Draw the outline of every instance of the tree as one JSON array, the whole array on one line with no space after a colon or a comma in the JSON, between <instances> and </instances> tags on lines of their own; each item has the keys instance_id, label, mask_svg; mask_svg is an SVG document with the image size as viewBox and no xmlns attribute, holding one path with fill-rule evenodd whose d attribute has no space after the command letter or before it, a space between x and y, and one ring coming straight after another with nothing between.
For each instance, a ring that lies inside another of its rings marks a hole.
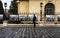
<instances>
[{"instance_id":1,"label":"tree","mask_svg":"<svg viewBox=\"0 0 60 38\"><path fill-rule=\"evenodd\" d=\"M18 0L14 0L11 2L10 9L10 13L14 14L18 14L18 7L16 1Z\"/></svg>"},{"instance_id":2,"label":"tree","mask_svg":"<svg viewBox=\"0 0 60 38\"><path fill-rule=\"evenodd\" d=\"M2 1L0 0L0 14L4 14L4 11Z\"/></svg>"}]
</instances>

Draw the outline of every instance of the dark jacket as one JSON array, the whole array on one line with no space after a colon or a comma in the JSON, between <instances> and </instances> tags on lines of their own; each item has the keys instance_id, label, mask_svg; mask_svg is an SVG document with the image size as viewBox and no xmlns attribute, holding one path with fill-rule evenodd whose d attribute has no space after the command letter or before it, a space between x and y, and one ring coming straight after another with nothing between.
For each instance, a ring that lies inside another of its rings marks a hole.
<instances>
[{"instance_id":1,"label":"dark jacket","mask_svg":"<svg viewBox=\"0 0 60 38\"><path fill-rule=\"evenodd\" d=\"M34 24L36 20L36 16L33 16L33 22Z\"/></svg>"}]
</instances>

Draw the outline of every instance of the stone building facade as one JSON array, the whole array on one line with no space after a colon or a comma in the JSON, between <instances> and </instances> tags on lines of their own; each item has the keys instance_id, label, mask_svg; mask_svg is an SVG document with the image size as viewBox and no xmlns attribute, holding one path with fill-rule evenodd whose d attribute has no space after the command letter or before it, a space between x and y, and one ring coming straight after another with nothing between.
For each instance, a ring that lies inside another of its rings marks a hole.
<instances>
[{"instance_id":1,"label":"stone building facade","mask_svg":"<svg viewBox=\"0 0 60 38\"><path fill-rule=\"evenodd\" d=\"M18 14L27 14L28 15L28 14L36 14L38 16L38 21L41 21L42 20L44 23L60 23L57 21L60 14L60 0L17 0L17 3L18 3ZM53 21L50 20L50 21L46 21L47 20L50 19L51 16L52 19L55 19ZM49 18L48 17L49 17ZM47 18L48 18L48 19Z\"/></svg>"}]
</instances>

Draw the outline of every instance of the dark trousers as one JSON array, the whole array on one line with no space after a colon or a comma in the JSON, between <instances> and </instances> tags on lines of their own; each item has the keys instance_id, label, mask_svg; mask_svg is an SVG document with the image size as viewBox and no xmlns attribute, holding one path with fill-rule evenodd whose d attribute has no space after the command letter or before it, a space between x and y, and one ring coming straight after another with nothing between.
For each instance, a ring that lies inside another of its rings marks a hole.
<instances>
[{"instance_id":1,"label":"dark trousers","mask_svg":"<svg viewBox=\"0 0 60 38\"><path fill-rule=\"evenodd\" d=\"M34 23L34 28L36 28L36 23L34 21L33 25Z\"/></svg>"}]
</instances>

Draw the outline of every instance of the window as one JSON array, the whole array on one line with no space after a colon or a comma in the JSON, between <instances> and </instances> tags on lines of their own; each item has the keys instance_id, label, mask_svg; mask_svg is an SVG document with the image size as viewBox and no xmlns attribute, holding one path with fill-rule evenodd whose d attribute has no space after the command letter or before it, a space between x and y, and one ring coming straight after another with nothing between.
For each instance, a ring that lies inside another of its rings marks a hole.
<instances>
[{"instance_id":1,"label":"window","mask_svg":"<svg viewBox=\"0 0 60 38\"><path fill-rule=\"evenodd\" d=\"M45 10L45 16L48 15L54 15L54 11L55 7L52 3L48 3L47 5L46 3Z\"/></svg>"}]
</instances>

